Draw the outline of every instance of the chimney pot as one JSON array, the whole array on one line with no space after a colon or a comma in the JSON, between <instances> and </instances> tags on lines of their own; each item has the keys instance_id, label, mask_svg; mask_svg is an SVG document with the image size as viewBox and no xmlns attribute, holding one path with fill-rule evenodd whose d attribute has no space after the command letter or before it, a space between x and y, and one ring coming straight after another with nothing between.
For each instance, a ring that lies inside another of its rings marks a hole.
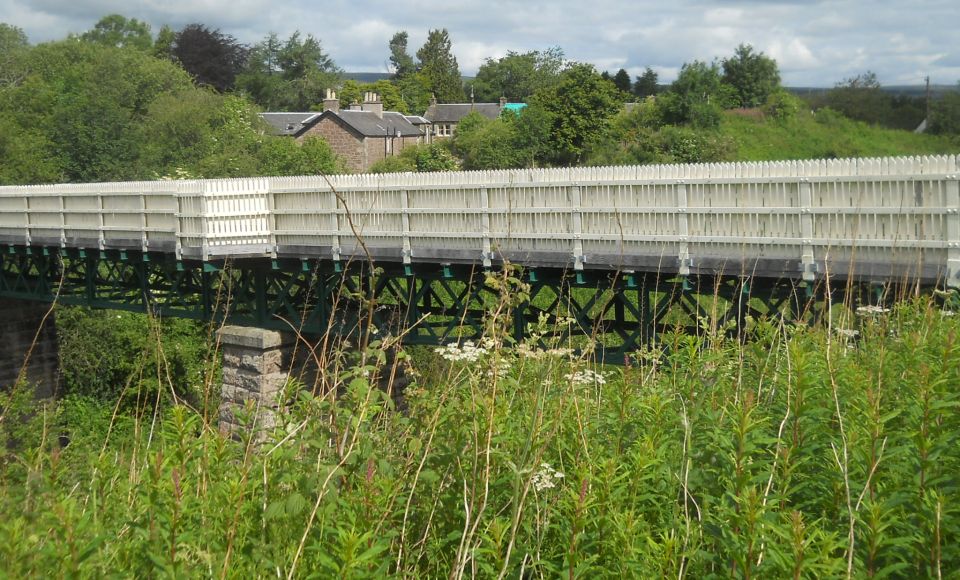
<instances>
[{"instance_id":1,"label":"chimney pot","mask_svg":"<svg viewBox=\"0 0 960 580\"><path fill-rule=\"evenodd\" d=\"M364 94L364 102L360 110L371 112L375 114L379 118L383 118L383 104L379 99L379 95L375 92L368 92Z\"/></svg>"},{"instance_id":2,"label":"chimney pot","mask_svg":"<svg viewBox=\"0 0 960 580\"><path fill-rule=\"evenodd\" d=\"M326 89L326 96L323 102L323 111L329 111L338 112L340 107L339 99L338 101L337 97L336 92L331 89Z\"/></svg>"}]
</instances>

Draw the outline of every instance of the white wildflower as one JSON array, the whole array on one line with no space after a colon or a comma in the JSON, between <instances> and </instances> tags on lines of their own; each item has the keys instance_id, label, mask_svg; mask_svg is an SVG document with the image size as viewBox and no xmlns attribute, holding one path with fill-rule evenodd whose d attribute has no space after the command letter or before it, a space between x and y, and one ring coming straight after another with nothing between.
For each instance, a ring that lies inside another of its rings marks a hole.
<instances>
[{"instance_id":1,"label":"white wildflower","mask_svg":"<svg viewBox=\"0 0 960 580\"><path fill-rule=\"evenodd\" d=\"M956 315L956 312L947 310L943 310L942 312L941 310L941 317L951 317Z\"/></svg>"},{"instance_id":2,"label":"white wildflower","mask_svg":"<svg viewBox=\"0 0 960 580\"><path fill-rule=\"evenodd\" d=\"M565 379L576 385L604 385L606 381L605 377L601 374L588 369L587 369L564 375Z\"/></svg>"},{"instance_id":3,"label":"white wildflower","mask_svg":"<svg viewBox=\"0 0 960 580\"><path fill-rule=\"evenodd\" d=\"M495 376L503 377L508 374L512 367L511 362L505 359L500 359L489 369L487 371L486 375L491 378Z\"/></svg>"},{"instance_id":4,"label":"white wildflower","mask_svg":"<svg viewBox=\"0 0 960 580\"><path fill-rule=\"evenodd\" d=\"M834 330L836 334L842 337L851 339L855 338L859 335L859 331L852 329L839 328L835 328Z\"/></svg>"},{"instance_id":5,"label":"white wildflower","mask_svg":"<svg viewBox=\"0 0 960 580\"><path fill-rule=\"evenodd\" d=\"M880 306L870 305L865 306L861 306L856 309L856 313L861 316L875 316L890 312L889 309Z\"/></svg>"},{"instance_id":6,"label":"white wildflower","mask_svg":"<svg viewBox=\"0 0 960 580\"><path fill-rule=\"evenodd\" d=\"M473 341L465 341L461 347L455 343L451 343L445 346L436 348L435 352L441 355L442 358L451 361L457 361L476 362L482 356L486 354L488 350L482 347L477 347Z\"/></svg>"},{"instance_id":7,"label":"white wildflower","mask_svg":"<svg viewBox=\"0 0 960 580\"><path fill-rule=\"evenodd\" d=\"M539 471L535 473L531 481L537 492L556 487L557 481L564 478L564 474L554 469L547 463L542 463Z\"/></svg>"}]
</instances>

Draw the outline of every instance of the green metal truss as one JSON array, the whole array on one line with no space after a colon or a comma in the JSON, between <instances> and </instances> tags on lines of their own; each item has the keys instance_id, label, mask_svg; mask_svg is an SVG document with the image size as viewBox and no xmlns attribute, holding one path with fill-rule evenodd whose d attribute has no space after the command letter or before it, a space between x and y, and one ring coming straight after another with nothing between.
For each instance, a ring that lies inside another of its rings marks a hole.
<instances>
[{"instance_id":1,"label":"green metal truss","mask_svg":"<svg viewBox=\"0 0 960 580\"><path fill-rule=\"evenodd\" d=\"M825 314L830 304L887 304L903 291L903 287L852 282L833 288L786 279L747 278L723 275L687 277L655 273L501 268L491 271L470 265L343 262L312 259L244 259L231 262L177 261L172 255L115 250L93 250L0 246L0 297L133 311L299 332L306 335L355 335L367 327L385 335L400 336L405 344L440 344L481 338L493 323L517 342L532 339L541 347L589 348L607 362L622 362L667 332L722 332L735 335L747 328L749 319L765 318L810 324Z\"/></svg>"}]
</instances>

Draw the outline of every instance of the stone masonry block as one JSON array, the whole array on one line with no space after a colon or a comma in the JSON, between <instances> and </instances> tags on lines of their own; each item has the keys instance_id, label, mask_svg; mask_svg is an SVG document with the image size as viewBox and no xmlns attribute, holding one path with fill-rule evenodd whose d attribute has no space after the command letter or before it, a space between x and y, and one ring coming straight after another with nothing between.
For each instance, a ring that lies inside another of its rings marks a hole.
<instances>
[{"instance_id":1,"label":"stone masonry block","mask_svg":"<svg viewBox=\"0 0 960 580\"><path fill-rule=\"evenodd\" d=\"M263 350L282 346L288 342L285 333L257 328L234 326L225 326L217 331L221 342L225 349L230 346L237 346Z\"/></svg>"}]
</instances>

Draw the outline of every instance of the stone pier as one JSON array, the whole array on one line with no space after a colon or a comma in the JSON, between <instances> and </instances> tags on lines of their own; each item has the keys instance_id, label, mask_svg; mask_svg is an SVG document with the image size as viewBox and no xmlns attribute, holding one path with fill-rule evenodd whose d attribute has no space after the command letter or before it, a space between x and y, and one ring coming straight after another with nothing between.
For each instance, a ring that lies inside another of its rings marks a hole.
<instances>
[{"instance_id":1,"label":"stone pier","mask_svg":"<svg viewBox=\"0 0 960 580\"><path fill-rule=\"evenodd\" d=\"M291 359L295 338L291 334L251 327L225 326L218 331L223 356L221 399L219 410L219 423L221 432L228 434L239 433L241 428L240 414L249 406L252 410L249 416L247 428L251 427L260 432L271 429L276 425L276 411L280 403L279 398L290 375Z\"/></svg>"},{"instance_id":2,"label":"stone pier","mask_svg":"<svg viewBox=\"0 0 960 580\"><path fill-rule=\"evenodd\" d=\"M52 312L44 319L52 305L46 303L9 299L0 299L0 389L7 390L14 386L23 369L23 378L33 389L38 399L55 397L59 389L60 380L57 337L54 314Z\"/></svg>"}]
</instances>

